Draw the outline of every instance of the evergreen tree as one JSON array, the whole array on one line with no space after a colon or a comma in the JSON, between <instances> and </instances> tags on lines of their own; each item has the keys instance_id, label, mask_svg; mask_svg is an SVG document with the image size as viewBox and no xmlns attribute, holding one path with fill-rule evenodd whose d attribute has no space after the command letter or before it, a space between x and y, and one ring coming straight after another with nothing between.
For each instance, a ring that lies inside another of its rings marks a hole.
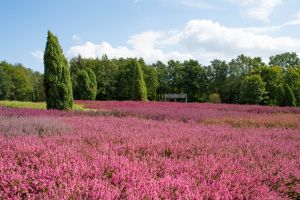
<instances>
[{"instance_id":1,"label":"evergreen tree","mask_svg":"<svg viewBox=\"0 0 300 200\"><path fill-rule=\"evenodd\" d=\"M145 101L147 100L147 90L143 75L143 73L140 64L135 60L136 61L132 61L131 64L133 74L132 79L133 77L132 92L132 100Z\"/></svg>"},{"instance_id":2,"label":"evergreen tree","mask_svg":"<svg viewBox=\"0 0 300 200\"><path fill-rule=\"evenodd\" d=\"M46 96L47 109L55 109L64 110L71 109L73 105L73 101L72 86L69 67L66 59L63 54L63 52L59 44L57 37L48 30L48 34L47 41L44 56L44 65L45 69L44 74L45 96Z\"/></svg>"},{"instance_id":3,"label":"evergreen tree","mask_svg":"<svg viewBox=\"0 0 300 200\"><path fill-rule=\"evenodd\" d=\"M89 69L85 69L87 70L81 69L83 70L79 70L78 73L76 77L76 87L74 91L74 95L76 99L85 100L95 100L97 93L97 83L95 74Z\"/></svg>"},{"instance_id":4,"label":"evergreen tree","mask_svg":"<svg viewBox=\"0 0 300 200\"><path fill-rule=\"evenodd\" d=\"M158 79L157 72L153 66L145 64L144 60L142 59L140 59L138 60L141 66L141 68L143 72L143 77L146 85L147 93L147 99L152 100L156 100L157 98L157 89L159 84Z\"/></svg>"},{"instance_id":5,"label":"evergreen tree","mask_svg":"<svg viewBox=\"0 0 300 200\"><path fill-rule=\"evenodd\" d=\"M117 96L118 100L129 100L146 101L147 99L147 91L146 84L145 84L143 72L139 63L136 59L126 59L128 60L123 60L122 65L120 65L120 71L118 75L116 87L118 91L118 92Z\"/></svg>"}]
</instances>

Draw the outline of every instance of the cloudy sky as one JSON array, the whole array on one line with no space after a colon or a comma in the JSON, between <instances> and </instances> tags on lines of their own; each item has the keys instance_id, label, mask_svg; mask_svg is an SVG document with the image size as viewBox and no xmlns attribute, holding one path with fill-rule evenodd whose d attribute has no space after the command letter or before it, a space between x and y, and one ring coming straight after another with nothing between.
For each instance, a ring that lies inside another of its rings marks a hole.
<instances>
[{"instance_id":1,"label":"cloudy sky","mask_svg":"<svg viewBox=\"0 0 300 200\"><path fill-rule=\"evenodd\" d=\"M192 58L199 60L203 64L207 64L214 58L229 60L240 54L245 54L251 56L260 56L266 61L272 55L288 51L297 52L300 56L300 0L294 0L42 0L12 0L4 1L0 1L1 8L0 17L1 30L0 39L0 60L5 60L12 63L22 63L27 67L43 72L43 51L45 47L47 30L54 32L58 37L65 54L69 58L80 54L85 57L101 57L105 52L110 58L119 57L143 57L148 64L160 60L165 62L170 59L183 60Z\"/></svg>"}]
</instances>

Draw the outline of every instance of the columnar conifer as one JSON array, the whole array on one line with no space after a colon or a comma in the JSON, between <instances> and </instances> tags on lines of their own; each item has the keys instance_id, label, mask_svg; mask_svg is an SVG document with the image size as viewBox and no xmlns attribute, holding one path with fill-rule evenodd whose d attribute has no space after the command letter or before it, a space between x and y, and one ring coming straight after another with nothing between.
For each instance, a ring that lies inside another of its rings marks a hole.
<instances>
[{"instance_id":1,"label":"columnar conifer","mask_svg":"<svg viewBox=\"0 0 300 200\"><path fill-rule=\"evenodd\" d=\"M63 54L62 48L61 47L56 36L49 31L48 30L48 34L46 46L44 54L44 80L47 109L55 109L64 110L71 109L73 105L72 83L71 82L69 66L67 61Z\"/></svg>"}]
</instances>

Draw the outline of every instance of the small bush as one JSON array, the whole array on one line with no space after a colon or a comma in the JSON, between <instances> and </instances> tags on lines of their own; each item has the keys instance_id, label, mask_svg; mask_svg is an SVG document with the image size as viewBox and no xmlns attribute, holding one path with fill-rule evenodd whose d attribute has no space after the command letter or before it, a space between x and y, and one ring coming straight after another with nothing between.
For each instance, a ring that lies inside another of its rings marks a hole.
<instances>
[{"instance_id":1,"label":"small bush","mask_svg":"<svg viewBox=\"0 0 300 200\"><path fill-rule=\"evenodd\" d=\"M212 103L221 103L221 99L219 94L216 93L212 93L214 94L209 95L209 102Z\"/></svg>"}]
</instances>

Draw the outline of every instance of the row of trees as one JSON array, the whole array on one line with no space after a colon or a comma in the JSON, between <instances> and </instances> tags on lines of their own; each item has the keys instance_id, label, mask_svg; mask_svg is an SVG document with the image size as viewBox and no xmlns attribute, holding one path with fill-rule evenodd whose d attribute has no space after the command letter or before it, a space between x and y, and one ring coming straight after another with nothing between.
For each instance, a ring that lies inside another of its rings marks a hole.
<instances>
[{"instance_id":1,"label":"row of trees","mask_svg":"<svg viewBox=\"0 0 300 200\"><path fill-rule=\"evenodd\" d=\"M189 102L204 102L209 101L209 97L213 96L216 102L250 104L290 106L300 105L300 60L296 53L286 53L270 57L270 61L268 65L263 62L261 58L257 57L253 58L243 55L241 55L229 62L215 59L207 66L203 66L195 60L189 60L182 62L171 60L166 64L159 61L151 65L146 65L143 59L108 59L107 55L99 59L85 59L79 56L71 59L70 63L72 80L75 85L78 81L76 77L79 70L92 70L95 75L97 84L96 100L109 100L113 99L122 100L135 99L130 88L133 85L134 69L138 64L142 70L143 77L146 87L147 95L147 99L152 100L159 100L163 98L163 94L168 93L187 93ZM80 91L74 88L74 93Z\"/></svg>"},{"instance_id":2,"label":"row of trees","mask_svg":"<svg viewBox=\"0 0 300 200\"><path fill-rule=\"evenodd\" d=\"M45 69L44 80L46 101L48 109L55 109L66 110L72 108L73 104L73 98L85 100L94 100L96 97L98 92L97 88L101 88L96 85L102 83L107 84L101 80L97 81L98 72L99 72L91 59L92 64L87 66L88 62L80 57L76 61L74 58L71 62L71 73L70 71L67 60L64 55L58 41L57 37L48 30L48 34L44 58L44 63ZM117 82L111 83L113 87L117 86L119 91L118 95L121 99L125 99L147 101L147 92L142 69L138 61L134 59L128 59L127 62L122 62L122 70L118 70L117 75L119 79ZM105 75L108 81L115 81L110 76L111 74L106 73ZM102 87L108 86L106 84Z\"/></svg>"},{"instance_id":3,"label":"row of trees","mask_svg":"<svg viewBox=\"0 0 300 200\"><path fill-rule=\"evenodd\" d=\"M148 67L144 62L141 65L141 60L139 61L135 59L108 59L106 55L101 59L84 59L79 56L70 60L70 68L73 87L74 98L86 100L87 99L110 100L116 99L119 100L141 100L145 101L153 95L155 96L158 83L154 69ZM83 89L84 90L94 94L94 96L90 95L84 95ZM87 85L88 82L92 83L90 86L82 88L82 86ZM84 77L82 77L83 72L89 75ZM149 69L153 71L149 75ZM153 84L155 84L154 89Z\"/></svg>"},{"instance_id":4,"label":"row of trees","mask_svg":"<svg viewBox=\"0 0 300 200\"><path fill-rule=\"evenodd\" d=\"M44 75L25 68L21 64L13 65L6 62L0 62L0 99L32 101L47 101L47 108L68 109L72 107L73 99L92 100L161 100L164 93L187 93L189 102L205 102L210 101L228 103L254 104L288 106L300 105L300 60L296 53L286 53L270 57L270 62L266 64L258 57L253 58L243 55L237 57L228 62L215 59L207 66L202 66L197 60L189 60L182 62L171 60L166 64L159 61L151 65L147 65L143 59L126 58L110 59L105 55L101 58L91 59L85 59L80 56L72 58L68 64L56 37L49 31L44 56L45 71Z\"/></svg>"},{"instance_id":5,"label":"row of trees","mask_svg":"<svg viewBox=\"0 0 300 200\"><path fill-rule=\"evenodd\" d=\"M43 79L43 75L38 72L34 72L30 69L26 68L21 64L17 64L13 65L3 61L0 64L0 100L9 100L32 101L44 101L45 97Z\"/></svg>"}]
</instances>

